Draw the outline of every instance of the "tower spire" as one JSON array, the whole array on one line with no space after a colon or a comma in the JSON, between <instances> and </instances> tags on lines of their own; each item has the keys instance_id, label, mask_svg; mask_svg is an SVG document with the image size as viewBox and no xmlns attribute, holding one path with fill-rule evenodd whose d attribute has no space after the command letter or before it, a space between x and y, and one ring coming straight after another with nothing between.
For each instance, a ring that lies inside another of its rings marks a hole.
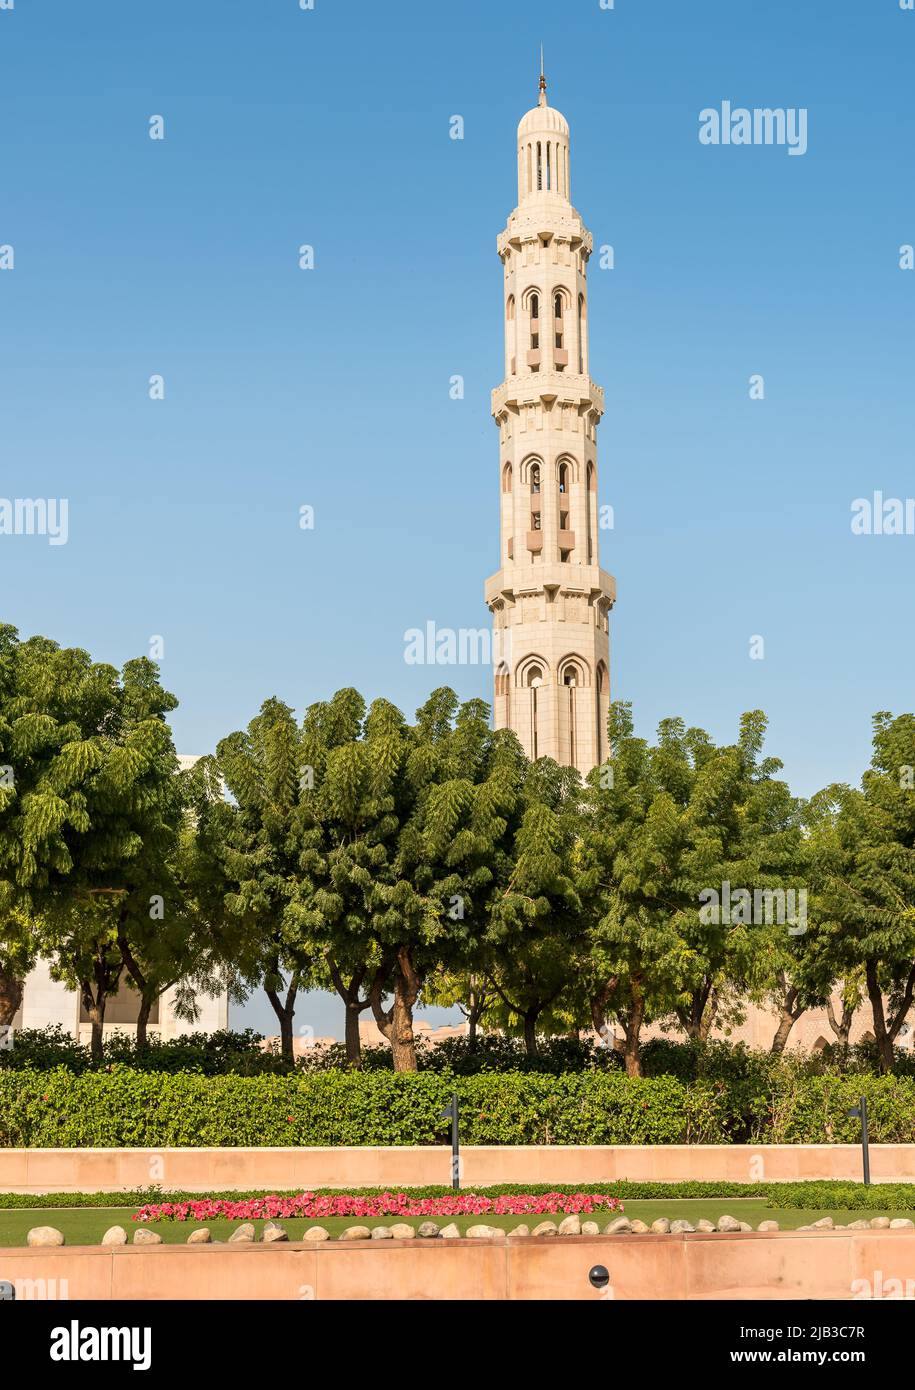
<instances>
[{"instance_id":1,"label":"tower spire","mask_svg":"<svg viewBox=\"0 0 915 1390\"><path fill-rule=\"evenodd\" d=\"M538 104L541 106L547 106L546 85L546 79L544 73L543 45L541 42L540 49L540 64L539 93Z\"/></svg>"}]
</instances>

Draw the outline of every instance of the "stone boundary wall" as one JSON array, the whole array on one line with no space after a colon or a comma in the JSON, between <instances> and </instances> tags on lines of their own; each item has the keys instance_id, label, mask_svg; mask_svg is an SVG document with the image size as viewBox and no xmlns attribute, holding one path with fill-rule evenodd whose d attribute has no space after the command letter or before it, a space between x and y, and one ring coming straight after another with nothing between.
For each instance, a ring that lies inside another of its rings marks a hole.
<instances>
[{"instance_id":1,"label":"stone boundary wall","mask_svg":"<svg viewBox=\"0 0 915 1390\"><path fill-rule=\"evenodd\" d=\"M0 1250L0 1278L15 1283L19 1298L162 1300L535 1300L696 1300L851 1299L900 1296L899 1289L915 1291L915 1230L723 1234L645 1235L487 1240L332 1242L316 1247L298 1243L272 1245L22 1248ZM609 1270L610 1288L602 1293L591 1288L587 1274L596 1263Z\"/></svg>"},{"instance_id":2,"label":"stone boundary wall","mask_svg":"<svg viewBox=\"0 0 915 1390\"><path fill-rule=\"evenodd\" d=\"M451 1186L451 1152L447 1147L369 1147L345 1148L0 1149L0 1191L21 1193L126 1191L157 1185L164 1190L202 1192L376 1186L392 1188L438 1184ZM505 1182L575 1184L622 1179L665 1182L702 1181L788 1181L818 1179L862 1180L861 1149L855 1145L680 1146L574 1147L570 1146L466 1147L462 1150L462 1185L465 1189ZM871 1166L873 1181L915 1181L915 1144L911 1145L871 1145Z\"/></svg>"}]
</instances>

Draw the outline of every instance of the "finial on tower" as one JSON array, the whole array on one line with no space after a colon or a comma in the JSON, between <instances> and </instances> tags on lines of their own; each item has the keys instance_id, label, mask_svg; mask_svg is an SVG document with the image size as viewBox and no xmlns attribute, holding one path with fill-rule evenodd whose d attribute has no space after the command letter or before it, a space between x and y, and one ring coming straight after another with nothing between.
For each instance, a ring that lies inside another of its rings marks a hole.
<instances>
[{"instance_id":1,"label":"finial on tower","mask_svg":"<svg viewBox=\"0 0 915 1390\"><path fill-rule=\"evenodd\" d=\"M540 67L539 90L539 97L538 104L541 106L547 106L546 85L546 79L544 73L543 46L541 42L540 49Z\"/></svg>"}]
</instances>

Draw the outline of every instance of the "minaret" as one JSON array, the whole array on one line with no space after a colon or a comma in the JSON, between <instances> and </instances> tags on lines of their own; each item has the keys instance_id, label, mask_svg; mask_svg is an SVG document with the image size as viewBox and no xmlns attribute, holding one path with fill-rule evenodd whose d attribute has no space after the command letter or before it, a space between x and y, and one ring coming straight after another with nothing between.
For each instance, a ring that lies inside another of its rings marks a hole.
<instances>
[{"instance_id":1,"label":"minaret","mask_svg":"<svg viewBox=\"0 0 915 1390\"><path fill-rule=\"evenodd\" d=\"M609 699L609 612L615 600L615 580L598 566L597 427L604 409L603 391L589 376L587 274L593 239L570 201L569 126L563 114L548 105L541 58L539 101L518 126L518 202L496 244L504 270L505 380L492 392L492 412L500 433L501 569L486 582L485 597L493 617L496 662L494 727L514 729L530 758L548 756L585 774L606 758Z\"/></svg>"}]
</instances>

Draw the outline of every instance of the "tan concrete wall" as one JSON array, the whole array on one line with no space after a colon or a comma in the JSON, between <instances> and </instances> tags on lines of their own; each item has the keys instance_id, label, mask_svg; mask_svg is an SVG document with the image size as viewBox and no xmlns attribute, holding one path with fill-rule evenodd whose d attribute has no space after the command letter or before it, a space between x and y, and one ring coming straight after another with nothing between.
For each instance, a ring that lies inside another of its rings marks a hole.
<instances>
[{"instance_id":1,"label":"tan concrete wall","mask_svg":"<svg viewBox=\"0 0 915 1390\"><path fill-rule=\"evenodd\" d=\"M866 1280L871 1291L893 1293L889 1280L915 1281L915 1231L820 1233L791 1232L768 1234L535 1238L495 1241L386 1241L353 1245L333 1242L310 1248L302 1244L242 1246L77 1247L54 1250L20 1248L0 1250L0 1279L18 1283L21 1298L40 1281L52 1281L57 1298L102 1300L113 1299L458 1300L601 1299L587 1279L593 1264L605 1264L611 1276L610 1295L615 1299L849 1299L862 1293L855 1280Z\"/></svg>"},{"instance_id":2,"label":"tan concrete wall","mask_svg":"<svg viewBox=\"0 0 915 1390\"><path fill-rule=\"evenodd\" d=\"M166 1190L199 1192L375 1186L394 1188L434 1184L451 1185L451 1152L445 1147L358 1148L0 1149L0 1192L88 1192L130 1190L155 1184ZM462 1184L465 1189L503 1182L572 1184L622 1179L665 1182L726 1180L735 1182L862 1178L860 1147L854 1145L682 1146L578 1147L565 1146L465 1147L462 1151ZM915 1180L915 1144L911 1145L871 1145L872 1178L876 1181Z\"/></svg>"}]
</instances>

